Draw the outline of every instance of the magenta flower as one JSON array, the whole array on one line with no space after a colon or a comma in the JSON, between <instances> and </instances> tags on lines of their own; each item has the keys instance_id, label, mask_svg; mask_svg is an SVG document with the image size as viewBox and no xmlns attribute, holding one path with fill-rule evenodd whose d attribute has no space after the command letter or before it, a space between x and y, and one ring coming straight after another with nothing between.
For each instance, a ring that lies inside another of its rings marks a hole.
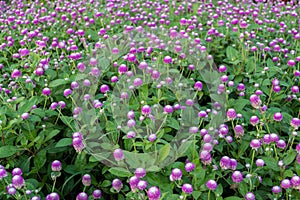
<instances>
[{"instance_id":1,"label":"magenta flower","mask_svg":"<svg viewBox=\"0 0 300 200\"><path fill-rule=\"evenodd\" d=\"M114 158L116 161L120 161L124 159L124 157L125 159L124 154L122 149L115 149L113 153Z\"/></svg>"},{"instance_id":2,"label":"magenta flower","mask_svg":"<svg viewBox=\"0 0 300 200\"><path fill-rule=\"evenodd\" d=\"M214 180L208 180L206 183L207 188L210 190L215 190L217 187L217 182Z\"/></svg>"},{"instance_id":3,"label":"magenta flower","mask_svg":"<svg viewBox=\"0 0 300 200\"><path fill-rule=\"evenodd\" d=\"M182 190L183 192L188 194L192 194L193 190L193 188L191 184L186 184L188 183L184 184L182 187Z\"/></svg>"},{"instance_id":4,"label":"magenta flower","mask_svg":"<svg viewBox=\"0 0 300 200\"><path fill-rule=\"evenodd\" d=\"M153 186L149 188L147 192L147 197L148 195L149 200L159 200L161 196L161 194L159 188L155 186Z\"/></svg>"}]
</instances>

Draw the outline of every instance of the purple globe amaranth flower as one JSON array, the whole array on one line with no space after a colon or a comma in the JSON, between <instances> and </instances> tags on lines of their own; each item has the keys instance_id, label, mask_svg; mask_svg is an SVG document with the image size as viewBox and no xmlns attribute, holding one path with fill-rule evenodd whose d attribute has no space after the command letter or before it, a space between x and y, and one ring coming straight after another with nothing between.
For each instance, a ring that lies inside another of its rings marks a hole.
<instances>
[{"instance_id":1,"label":"purple globe amaranth flower","mask_svg":"<svg viewBox=\"0 0 300 200\"><path fill-rule=\"evenodd\" d=\"M110 90L108 85L104 84L102 86L101 84L100 91L102 93L106 93Z\"/></svg>"},{"instance_id":2,"label":"purple globe amaranth flower","mask_svg":"<svg viewBox=\"0 0 300 200\"><path fill-rule=\"evenodd\" d=\"M298 129L298 128L300 125L300 119L298 118L293 118L290 123L290 124L294 129Z\"/></svg>"},{"instance_id":3,"label":"purple globe amaranth flower","mask_svg":"<svg viewBox=\"0 0 300 200\"><path fill-rule=\"evenodd\" d=\"M54 160L51 165L51 167L52 171L57 172L61 171L62 167L62 165L60 161L58 160Z\"/></svg>"},{"instance_id":4,"label":"purple globe amaranth flower","mask_svg":"<svg viewBox=\"0 0 300 200\"><path fill-rule=\"evenodd\" d=\"M21 76L22 74L22 72L20 70L16 69L14 69L11 75L12 78L17 78Z\"/></svg>"},{"instance_id":5,"label":"purple globe amaranth flower","mask_svg":"<svg viewBox=\"0 0 300 200\"><path fill-rule=\"evenodd\" d=\"M213 141L213 139L212 135L208 134L205 134L203 137L203 142L208 143Z\"/></svg>"},{"instance_id":6,"label":"purple globe amaranth flower","mask_svg":"<svg viewBox=\"0 0 300 200\"><path fill-rule=\"evenodd\" d=\"M276 121L280 121L284 118L283 117L282 113L278 112L276 112L273 117L274 120Z\"/></svg>"},{"instance_id":7,"label":"purple globe amaranth flower","mask_svg":"<svg viewBox=\"0 0 300 200\"><path fill-rule=\"evenodd\" d=\"M203 86L202 82L198 81L194 84L194 89L198 90L196 91L201 91L203 87Z\"/></svg>"},{"instance_id":8,"label":"purple globe amaranth flower","mask_svg":"<svg viewBox=\"0 0 300 200\"><path fill-rule=\"evenodd\" d=\"M23 113L21 116L22 119L24 120L28 119L30 115L28 114L30 113Z\"/></svg>"},{"instance_id":9,"label":"purple globe amaranth flower","mask_svg":"<svg viewBox=\"0 0 300 200\"><path fill-rule=\"evenodd\" d=\"M197 133L199 129L197 128L199 127L193 126L195 127L190 127L189 129L189 133L193 134Z\"/></svg>"},{"instance_id":10,"label":"purple globe amaranth flower","mask_svg":"<svg viewBox=\"0 0 300 200\"><path fill-rule=\"evenodd\" d=\"M198 117L203 118L207 117L208 116L206 112L205 111L201 111L198 113Z\"/></svg>"},{"instance_id":11,"label":"purple globe amaranth flower","mask_svg":"<svg viewBox=\"0 0 300 200\"><path fill-rule=\"evenodd\" d=\"M136 137L136 133L133 131L129 131L126 135L127 138L131 139Z\"/></svg>"},{"instance_id":12,"label":"purple globe amaranth flower","mask_svg":"<svg viewBox=\"0 0 300 200\"><path fill-rule=\"evenodd\" d=\"M161 193L158 187L154 186L153 186L149 188L147 192L147 197L148 195L149 200L159 200L161 196Z\"/></svg>"},{"instance_id":13,"label":"purple globe amaranth flower","mask_svg":"<svg viewBox=\"0 0 300 200\"><path fill-rule=\"evenodd\" d=\"M17 191L15 187L11 184L10 183L7 187L6 185L6 190L8 194L13 195L15 195Z\"/></svg>"},{"instance_id":14,"label":"purple globe amaranth flower","mask_svg":"<svg viewBox=\"0 0 300 200\"><path fill-rule=\"evenodd\" d=\"M182 174L182 173L181 169L177 168L176 168L172 170L171 176L172 180L175 180L173 181L177 180L181 180Z\"/></svg>"},{"instance_id":15,"label":"purple globe amaranth flower","mask_svg":"<svg viewBox=\"0 0 300 200\"><path fill-rule=\"evenodd\" d=\"M254 94L250 96L250 102L253 108L254 107L256 109L260 108L260 107L262 103L262 102L259 97L258 95Z\"/></svg>"},{"instance_id":16,"label":"purple globe amaranth flower","mask_svg":"<svg viewBox=\"0 0 300 200\"><path fill-rule=\"evenodd\" d=\"M168 105L167 104L164 108L164 113L169 114L173 112L174 110L172 106Z\"/></svg>"},{"instance_id":17,"label":"purple globe amaranth flower","mask_svg":"<svg viewBox=\"0 0 300 200\"><path fill-rule=\"evenodd\" d=\"M187 184L183 184L182 189L183 192L187 194L192 194L193 190L193 188L191 184L185 183Z\"/></svg>"},{"instance_id":18,"label":"purple globe amaranth flower","mask_svg":"<svg viewBox=\"0 0 300 200\"><path fill-rule=\"evenodd\" d=\"M92 195L94 199L98 199L102 198L102 191L98 189L97 189L93 191Z\"/></svg>"},{"instance_id":19,"label":"purple globe amaranth flower","mask_svg":"<svg viewBox=\"0 0 300 200\"><path fill-rule=\"evenodd\" d=\"M83 174L82 181L83 185L86 186L90 186L91 184L91 176L89 174L85 174L84 176Z\"/></svg>"},{"instance_id":20,"label":"purple globe amaranth flower","mask_svg":"<svg viewBox=\"0 0 300 200\"><path fill-rule=\"evenodd\" d=\"M257 159L256 161L256 165L259 167L263 167L265 163L263 159Z\"/></svg>"},{"instance_id":21,"label":"purple globe amaranth flower","mask_svg":"<svg viewBox=\"0 0 300 200\"><path fill-rule=\"evenodd\" d=\"M152 73L152 77L151 75L152 79L156 80L160 78L160 72L156 70L153 70Z\"/></svg>"},{"instance_id":22,"label":"purple globe amaranth flower","mask_svg":"<svg viewBox=\"0 0 300 200\"><path fill-rule=\"evenodd\" d=\"M292 67L297 63L293 60L289 60L287 64L287 65Z\"/></svg>"},{"instance_id":23,"label":"purple globe amaranth flower","mask_svg":"<svg viewBox=\"0 0 300 200\"><path fill-rule=\"evenodd\" d=\"M78 63L77 66L77 70L78 68L79 72L84 72L86 69L86 67L84 63Z\"/></svg>"},{"instance_id":24,"label":"purple globe amaranth flower","mask_svg":"<svg viewBox=\"0 0 300 200\"><path fill-rule=\"evenodd\" d=\"M139 190L143 190L146 189L148 184L147 181L143 180L140 180L137 185L137 187Z\"/></svg>"},{"instance_id":25,"label":"purple globe amaranth flower","mask_svg":"<svg viewBox=\"0 0 300 200\"><path fill-rule=\"evenodd\" d=\"M256 126L259 122L259 118L256 116L251 116L250 119L250 123L254 126Z\"/></svg>"},{"instance_id":26,"label":"purple globe amaranth flower","mask_svg":"<svg viewBox=\"0 0 300 200\"><path fill-rule=\"evenodd\" d=\"M125 159L124 154L122 149L115 149L113 153L114 158L116 161L120 161L124 159L124 157Z\"/></svg>"},{"instance_id":27,"label":"purple globe amaranth flower","mask_svg":"<svg viewBox=\"0 0 300 200\"><path fill-rule=\"evenodd\" d=\"M154 142L157 138L156 134L154 132L152 135L151 133L148 137L148 139L150 142Z\"/></svg>"},{"instance_id":28,"label":"purple globe amaranth flower","mask_svg":"<svg viewBox=\"0 0 300 200\"><path fill-rule=\"evenodd\" d=\"M142 178L146 176L146 170L143 168L138 168L135 170L135 174L138 178Z\"/></svg>"},{"instance_id":29,"label":"purple globe amaranth flower","mask_svg":"<svg viewBox=\"0 0 300 200\"><path fill-rule=\"evenodd\" d=\"M76 200L88 200L88 195L84 192L79 193L76 197Z\"/></svg>"},{"instance_id":30,"label":"purple globe amaranth flower","mask_svg":"<svg viewBox=\"0 0 300 200\"><path fill-rule=\"evenodd\" d=\"M261 141L258 139L252 139L250 143L250 147L253 149L257 149L260 148L261 144Z\"/></svg>"},{"instance_id":31,"label":"purple globe amaranth flower","mask_svg":"<svg viewBox=\"0 0 300 200\"><path fill-rule=\"evenodd\" d=\"M239 171L235 171L233 172L231 177L233 182L238 183L242 182L243 180L243 176L241 172Z\"/></svg>"},{"instance_id":32,"label":"purple globe amaranth flower","mask_svg":"<svg viewBox=\"0 0 300 200\"><path fill-rule=\"evenodd\" d=\"M138 181L139 183L139 178L136 176L134 176L129 179L129 184L132 191L136 191L135 190L137 187Z\"/></svg>"},{"instance_id":33,"label":"purple globe amaranth flower","mask_svg":"<svg viewBox=\"0 0 300 200\"><path fill-rule=\"evenodd\" d=\"M276 94L277 93L281 91L281 87L278 85L274 86L273 85L273 90Z\"/></svg>"},{"instance_id":34,"label":"purple globe amaranth flower","mask_svg":"<svg viewBox=\"0 0 300 200\"><path fill-rule=\"evenodd\" d=\"M90 58L90 60L89 64L92 66L96 66L98 63L97 59L95 58Z\"/></svg>"},{"instance_id":35,"label":"purple globe amaranth flower","mask_svg":"<svg viewBox=\"0 0 300 200\"><path fill-rule=\"evenodd\" d=\"M34 196L29 200L40 200L42 199L38 196Z\"/></svg>"},{"instance_id":36,"label":"purple globe amaranth flower","mask_svg":"<svg viewBox=\"0 0 300 200\"><path fill-rule=\"evenodd\" d=\"M229 130L228 127L222 127L220 128L219 129L219 133L223 136L227 135Z\"/></svg>"},{"instance_id":37,"label":"purple globe amaranth flower","mask_svg":"<svg viewBox=\"0 0 300 200\"><path fill-rule=\"evenodd\" d=\"M48 96L52 93L51 92L50 88L45 88L42 90L42 94L46 96Z\"/></svg>"},{"instance_id":38,"label":"purple globe amaranth flower","mask_svg":"<svg viewBox=\"0 0 300 200\"><path fill-rule=\"evenodd\" d=\"M127 66L125 64L121 64L118 68L118 70L119 74L123 74L127 72L128 70Z\"/></svg>"},{"instance_id":39,"label":"purple globe amaranth flower","mask_svg":"<svg viewBox=\"0 0 300 200\"><path fill-rule=\"evenodd\" d=\"M66 97L72 94L72 90L70 89L65 89L64 92L64 96Z\"/></svg>"},{"instance_id":40,"label":"purple globe amaranth flower","mask_svg":"<svg viewBox=\"0 0 300 200\"><path fill-rule=\"evenodd\" d=\"M295 94L299 93L299 87L297 86L292 86L291 88L291 92Z\"/></svg>"},{"instance_id":41,"label":"purple globe amaranth flower","mask_svg":"<svg viewBox=\"0 0 300 200\"><path fill-rule=\"evenodd\" d=\"M149 115L151 112L151 107L148 105L144 105L141 110L142 114L145 115Z\"/></svg>"},{"instance_id":42,"label":"purple globe amaranth flower","mask_svg":"<svg viewBox=\"0 0 300 200\"><path fill-rule=\"evenodd\" d=\"M290 181L292 185L293 188L297 190L299 190L300 188L300 177L296 175L294 175L291 179Z\"/></svg>"},{"instance_id":43,"label":"purple globe amaranth flower","mask_svg":"<svg viewBox=\"0 0 300 200\"><path fill-rule=\"evenodd\" d=\"M116 76L112 76L111 78L111 82L114 83L118 82L119 78Z\"/></svg>"},{"instance_id":44,"label":"purple globe amaranth flower","mask_svg":"<svg viewBox=\"0 0 300 200\"><path fill-rule=\"evenodd\" d=\"M133 110L129 111L127 114L127 118L130 119L134 119L135 114Z\"/></svg>"},{"instance_id":45,"label":"purple globe amaranth flower","mask_svg":"<svg viewBox=\"0 0 300 200\"><path fill-rule=\"evenodd\" d=\"M212 158L210 152L209 152L205 150L204 150L200 152L200 158L201 162L205 165L209 165L212 161Z\"/></svg>"},{"instance_id":46,"label":"purple globe amaranth flower","mask_svg":"<svg viewBox=\"0 0 300 200\"><path fill-rule=\"evenodd\" d=\"M55 110L57 108L58 104L57 102L53 102L52 104L51 102L50 109Z\"/></svg>"},{"instance_id":47,"label":"purple globe amaranth flower","mask_svg":"<svg viewBox=\"0 0 300 200\"><path fill-rule=\"evenodd\" d=\"M289 179L285 179L281 181L281 187L285 189L287 189L291 187L292 185L290 180Z\"/></svg>"},{"instance_id":48,"label":"purple globe amaranth flower","mask_svg":"<svg viewBox=\"0 0 300 200\"><path fill-rule=\"evenodd\" d=\"M286 142L283 140L281 139L276 142L276 146L281 149L285 149L286 145Z\"/></svg>"},{"instance_id":49,"label":"purple globe amaranth flower","mask_svg":"<svg viewBox=\"0 0 300 200\"><path fill-rule=\"evenodd\" d=\"M118 192L122 189L123 185L120 179L114 179L112 182L112 187Z\"/></svg>"},{"instance_id":50,"label":"purple globe amaranth flower","mask_svg":"<svg viewBox=\"0 0 300 200\"><path fill-rule=\"evenodd\" d=\"M299 142L296 146L296 150L299 155L300 153L300 144Z\"/></svg>"},{"instance_id":51,"label":"purple globe amaranth flower","mask_svg":"<svg viewBox=\"0 0 300 200\"><path fill-rule=\"evenodd\" d=\"M169 56L165 56L163 60L165 64L168 64L172 62L172 58Z\"/></svg>"},{"instance_id":52,"label":"purple globe amaranth flower","mask_svg":"<svg viewBox=\"0 0 300 200\"><path fill-rule=\"evenodd\" d=\"M255 196L254 193L250 192L247 192L245 195L245 200L255 200Z\"/></svg>"},{"instance_id":53,"label":"purple globe amaranth flower","mask_svg":"<svg viewBox=\"0 0 300 200\"><path fill-rule=\"evenodd\" d=\"M235 159L231 158L230 161L230 168L231 170L235 170L237 166L237 161Z\"/></svg>"},{"instance_id":54,"label":"purple globe amaranth flower","mask_svg":"<svg viewBox=\"0 0 300 200\"><path fill-rule=\"evenodd\" d=\"M136 121L133 119L131 119L127 121L127 126L130 128L134 127L136 125Z\"/></svg>"},{"instance_id":55,"label":"purple globe amaranth flower","mask_svg":"<svg viewBox=\"0 0 300 200\"><path fill-rule=\"evenodd\" d=\"M217 187L217 182L214 180L208 180L206 183L206 187L210 190L215 190Z\"/></svg>"},{"instance_id":56,"label":"purple globe amaranth flower","mask_svg":"<svg viewBox=\"0 0 300 200\"><path fill-rule=\"evenodd\" d=\"M141 86L143 84L143 80L140 78L135 78L133 82L133 85L136 87Z\"/></svg>"},{"instance_id":57,"label":"purple globe amaranth flower","mask_svg":"<svg viewBox=\"0 0 300 200\"><path fill-rule=\"evenodd\" d=\"M214 146L210 143L204 143L202 147L202 149L210 152L211 150L212 152L213 147Z\"/></svg>"},{"instance_id":58,"label":"purple globe amaranth flower","mask_svg":"<svg viewBox=\"0 0 300 200\"><path fill-rule=\"evenodd\" d=\"M221 169L227 170L225 169L230 169L230 158L227 156L223 156L220 160L220 164L219 162Z\"/></svg>"},{"instance_id":59,"label":"purple globe amaranth flower","mask_svg":"<svg viewBox=\"0 0 300 200\"><path fill-rule=\"evenodd\" d=\"M276 194L280 193L281 192L281 188L278 186L273 186L272 188L272 192Z\"/></svg>"},{"instance_id":60,"label":"purple globe amaranth flower","mask_svg":"<svg viewBox=\"0 0 300 200\"><path fill-rule=\"evenodd\" d=\"M244 131L243 126L239 125L236 125L234 128L235 137L238 138L240 138L244 136Z\"/></svg>"},{"instance_id":61,"label":"purple globe amaranth flower","mask_svg":"<svg viewBox=\"0 0 300 200\"><path fill-rule=\"evenodd\" d=\"M191 162L187 162L185 165L185 168L186 172L190 172L194 170L195 168L195 164Z\"/></svg>"},{"instance_id":62,"label":"purple globe amaranth flower","mask_svg":"<svg viewBox=\"0 0 300 200\"><path fill-rule=\"evenodd\" d=\"M14 175L12 178L12 185L17 189L18 189L22 188L25 184L23 177L20 175Z\"/></svg>"},{"instance_id":63,"label":"purple globe amaranth flower","mask_svg":"<svg viewBox=\"0 0 300 200\"><path fill-rule=\"evenodd\" d=\"M89 74L95 77L99 77L100 73L100 70L96 67L92 67Z\"/></svg>"},{"instance_id":64,"label":"purple globe amaranth flower","mask_svg":"<svg viewBox=\"0 0 300 200\"><path fill-rule=\"evenodd\" d=\"M142 61L139 65L139 69L143 69L142 70L147 68L148 66L148 64L147 63L143 61L143 63Z\"/></svg>"},{"instance_id":65,"label":"purple globe amaranth flower","mask_svg":"<svg viewBox=\"0 0 300 200\"><path fill-rule=\"evenodd\" d=\"M1 180L7 176L8 175L6 170L4 169L6 168L0 168L0 180Z\"/></svg>"},{"instance_id":66,"label":"purple globe amaranth flower","mask_svg":"<svg viewBox=\"0 0 300 200\"><path fill-rule=\"evenodd\" d=\"M279 136L277 134L273 133L271 133L270 136L270 141L273 142L278 142L279 140Z\"/></svg>"},{"instance_id":67,"label":"purple globe amaranth flower","mask_svg":"<svg viewBox=\"0 0 300 200\"><path fill-rule=\"evenodd\" d=\"M76 152L79 153L85 148L85 146L82 139L77 137L72 139L72 144Z\"/></svg>"},{"instance_id":68,"label":"purple globe amaranth flower","mask_svg":"<svg viewBox=\"0 0 300 200\"><path fill-rule=\"evenodd\" d=\"M233 108L229 108L231 109L228 109L227 114L226 114L228 119L231 120L235 119L236 117L236 112Z\"/></svg>"},{"instance_id":69,"label":"purple globe amaranth flower","mask_svg":"<svg viewBox=\"0 0 300 200\"><path fill-rule=\"evenodd\" d=\"M222 73L226 72L227 68L225 65L220 65L218 69L219 72Z\"/></svg>"}]
</instances>

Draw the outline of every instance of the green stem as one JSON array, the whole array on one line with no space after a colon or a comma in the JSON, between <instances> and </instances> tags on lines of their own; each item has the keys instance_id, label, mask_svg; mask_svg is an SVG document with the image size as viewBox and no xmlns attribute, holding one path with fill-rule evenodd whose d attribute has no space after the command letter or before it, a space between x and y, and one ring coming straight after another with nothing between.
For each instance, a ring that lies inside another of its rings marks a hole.
<instances>
[{"instance_id":1,"label":"green stem","mask_svg":"<svg viewBox=\"0 0 300 200\"><path fill-rule=\"evenodd\" d=\"M252 156L250 170L250 175L252 173L252 169L254 161L255 151L253 148L252 152Z\"/></svg>"},{"instance_id":2,"label":"green stem","mask_svg":"<svg viewBox=\"0 0 300 200\"><path fill-rule=\"evenodd\" d=\"M56 178L55 176L54 180L51 192L54 192L56 182Z\"/></svg>"}]
</instances>

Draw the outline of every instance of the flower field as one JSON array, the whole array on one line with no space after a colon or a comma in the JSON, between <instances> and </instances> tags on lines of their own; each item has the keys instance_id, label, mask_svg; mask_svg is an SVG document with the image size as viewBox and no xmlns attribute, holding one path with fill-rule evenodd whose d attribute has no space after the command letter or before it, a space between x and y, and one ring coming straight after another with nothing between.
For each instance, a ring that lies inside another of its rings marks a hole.
<instances>
[{"instance_id":1,"label":"flower field","mask_svg":"<svg viewBox=\"0 0 300 200\"><path fill-rule=\"evenodd\" d=\"M117 200L233 200L300 199L300 77L300 2L295 0L288 1L236 0L106 0L37 0L33 1L14 0L0 2L0 200L91 200L96 199Z\"/></svg>"}]
</instances>

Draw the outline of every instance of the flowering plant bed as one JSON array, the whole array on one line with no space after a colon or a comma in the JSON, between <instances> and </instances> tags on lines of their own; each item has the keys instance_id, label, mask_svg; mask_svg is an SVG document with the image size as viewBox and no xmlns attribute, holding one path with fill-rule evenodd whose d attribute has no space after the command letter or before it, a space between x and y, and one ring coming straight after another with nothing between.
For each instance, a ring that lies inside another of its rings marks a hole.
<instances>
[{"instance_id":1,"label":"flowering plant bed","mask_svg":"<svg viewBox=\"0 0 300 200\"><path fill-rule=\"evenodd\" d=\"M28 1L0 1L0 106L0 199L35 200L44 199L48 200L71 199L81 200L94 199L143 199L156 200L195 199L224 200L300 199L300 145L299 140L300 113L299 92L300 60L300 4L295 1L286 2L238 1L214 1L132 0L48 1L44 0Z\"/></svg>"}]
</instances>

